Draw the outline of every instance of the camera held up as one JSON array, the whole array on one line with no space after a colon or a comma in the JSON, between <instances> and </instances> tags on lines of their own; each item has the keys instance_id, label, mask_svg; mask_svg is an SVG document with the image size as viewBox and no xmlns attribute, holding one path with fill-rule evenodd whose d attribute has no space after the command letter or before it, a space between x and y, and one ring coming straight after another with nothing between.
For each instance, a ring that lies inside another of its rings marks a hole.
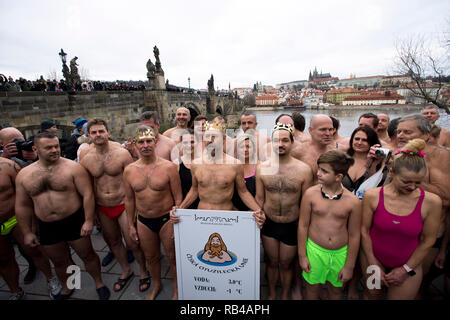
<instances>
[{"instance_id":1,"label":"camera held up","mask_svg":"<svg viewBox=\"0 0 450 320\"><path fill-rule=\"evenodd\" d=\"M376 148L375 155L378 157L382 158L386 158L389 154L390 152L391 154L391 150L386 148L384 148L378 147L380 148Z\"/></svg>"},{"instance_id":2,"label":"camera held up","mask_svg":"<svg viewBox=\"0 0 450 320\"><path fill-rule=\"evenodd\" d=\"M22 150L23 151L28 151L32 152L33 150L32 148L34 144L34 141L32 140L26 140L26 141L22 139L14 139L13 142L15 143L18 153L16 157L17 158L23 160L25 160L23 156Z\"/></svg>"}]
</instances>

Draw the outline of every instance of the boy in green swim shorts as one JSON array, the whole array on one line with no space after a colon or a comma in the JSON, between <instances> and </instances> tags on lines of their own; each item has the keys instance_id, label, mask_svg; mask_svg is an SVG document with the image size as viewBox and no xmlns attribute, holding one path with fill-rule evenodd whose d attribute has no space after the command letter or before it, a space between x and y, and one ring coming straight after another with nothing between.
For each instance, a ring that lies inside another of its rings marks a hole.
<instances>
[{"instance_id":1,"label":"boy in green swim shorts","mask_svg":"<svg viewBox=\"0 0 450 320\"><path fill-rule=\"evenodd\" d=\"M320 289L320 284L326 284L328 289L328 297L333 300L342 299L343 285L352 278L360 243L361 211L361 205L358 198L341 185L341 181L354 161L353 159L341 151L333 150L321 155L318 160L318 170L317 175L319 183L306 191L301 202L298 232L298 252L300 265L303 270L302 274L306 282L306 299L311 300L319 299Z\"/></svg>"}]
</instances>

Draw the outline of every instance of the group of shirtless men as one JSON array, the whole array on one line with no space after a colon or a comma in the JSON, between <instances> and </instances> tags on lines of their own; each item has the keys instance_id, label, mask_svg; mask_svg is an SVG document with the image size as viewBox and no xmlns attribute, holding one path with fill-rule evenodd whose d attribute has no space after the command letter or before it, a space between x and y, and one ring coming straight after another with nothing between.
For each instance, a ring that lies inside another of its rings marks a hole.
<instances>
[{"instance_id":1,"label":"group of shirtless men","mask_svg":"<svg viewBox=\"0 0 450 320\"><path fill-rule=\"evenodd\" d=\"M72 247L85 264L86 270L93 278L100 299L108 299L111 293L102 281L100 261L91 244L90 236L97 218L101 225L104 238L120 265L123 272L114 285L113 291L120 291L134 274L127 260L127 249L132 250L140 269L139 291L150 290L145 299L155 299L162 287L161 281L160 246L162 242L173 277L173 299L177 299L177 288L173 225L179 221L174 212L176 208L187 208L199 197L198 209L213 210L234 210L232 199L235 191L252 213L259 228L270 222L272 231L261 236L266 258L266 274L269 286L269 299L276 299L276 283L280 277L282 290L281 299L302 299L301 267L307 272L308 265L301 265L305 252L306 232L333 248L348 244L347 259L338 279L344 284L352 278L359 250L361 211L358 198L349 192L344 192L342 198L332 200L342 189L332 190L318 184L318 175L324 174L317 162L318 158L327 151L348 149L349 139L339 135L330 117L321 113L310 118L309 135L297 128L291 115L283 115L277 119L270 137L257 130L256 116L245 112L241 118L242 131L255 137L259 159L256 163L256 192L253 196L245 186L243 164L238 160L236 141L225 134L223 119L217 118L211 124L203 117L190 134L187 129L190 118L189 110L181 107L175 113L176 126L159 135L160 125L157 112L144 112L135 135L122 145L111 140L107 123L101 119L91 119L86 129L91 145L80 152L79 163L61 157L58 139L54 133L44 132L34 136L34 148L39 160L20 170L16 163L6 158L0 158L0 221L3 225L15 216L18 226L12 229L15 237L48 278L52 278L48 260L52 261L62 289L55 296L60 299L68 299L74 290L67 286L67 268L71 263L68 246ZM423 187L441 196L444 212L448 212L449 200L449 171L441 164L450 163L450 132L442 128L439 145L429 145L427 155L428 173ZM374 127L370 118L361 117L357 125L369 125L376 129L385 148L395 149L398 145L421 135L412 121L401 123L394 138L386 134L388 115L379 114L379 127ZM13 295L23 291L18 284L19 274L13 251L3 232L0 238L0 272ZM195 144L197 152L191 163L183 163L192 173L192 186L183 200L179 173L180 157L184 151L181 146L184 141ZM302 200L310 204L310 214L321 227L298 225ZM436 109L428 108L421 113L434 123L439 116ZM4 145L9 142L6 135L14 128L0 129L0 142ZM329 298L338 299L342 293L342 287L329 291ZM276 170L267 175L267 169L273 169L276 157ZM441 235L446 225L443 219ZM329 199L321 196L324 191Z\"/></svg>"}]
</instances>

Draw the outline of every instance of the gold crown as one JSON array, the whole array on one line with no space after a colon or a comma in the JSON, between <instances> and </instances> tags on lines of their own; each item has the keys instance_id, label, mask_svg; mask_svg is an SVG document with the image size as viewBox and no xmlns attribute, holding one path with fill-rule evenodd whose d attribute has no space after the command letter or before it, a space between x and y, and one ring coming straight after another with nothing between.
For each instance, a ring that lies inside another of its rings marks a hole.
<instances>
[{"instance_id":1,"label":"gold crown","mask_svg":"<svg viewBox=\"0 0 450 320\"><path fill-rule=\"evenodd\" d=\"M291 124L286 124L279 122L277 122L273 128L272 131L272 133L278 130L287 130L292 136L293 134L293 129Z\"/></svg>"},{"instance_id":2,"label":"gold crown","mask_svg":"<svg viewBox=\"0 0 450 320\"><path fill-rule=\"evenodd\" d=\"M212 130L217 130L223 132L227 131L226 130L226 125L223 124L217 120L215 122L211 123L210 124L207 120L203 125L203 127L205 131Z\"/></svg>"},{"instance_id":3,"label":"gold crown","mask_svg":"<svg viewBox=\"0 0 450 320\"><path fill-rule=\"evenodd\" d=\"M152 129L150 128L149 128L145 130L139 129L136 131L134 139L137 140L149 138L150 139L156 139L155 135Z\"/></svg>"}]
</instances>

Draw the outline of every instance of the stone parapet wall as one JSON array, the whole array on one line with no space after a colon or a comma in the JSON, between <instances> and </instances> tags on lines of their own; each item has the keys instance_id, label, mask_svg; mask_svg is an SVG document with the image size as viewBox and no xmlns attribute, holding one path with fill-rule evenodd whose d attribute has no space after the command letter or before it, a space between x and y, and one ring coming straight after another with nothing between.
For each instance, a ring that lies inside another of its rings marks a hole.
<instances>
[{"instance_id":1,"label":"stone parapet wall","mask_svg":"<svg viewBox=\"0 0 450 320\"><path fill-rule=\"evenodd\" d=\"M175 116L176 109L182 106L187 107L199 114L207 114L207 94L189 94L178 92L171 92L164 90L147 90L145 91L102 91L69 93L65 92L0 92L0 128L11 126L15 127L22 131L26 137L36 134L40 128L40 124L43 120L50 119L56 122L60 137L66 138L70 136L74 128L72 121L79 117L88 119L101 118L107 121L113 139L117 141L123 141L135 131L139 121L140 116L143 111L152 110L158 111L161 123L172 124ZM212 114L220 114L224 116L232 115L242 109L242 101L227 97L215 97L211 99ZM230 117L230 124L235 122L234 117Z\"/></svg>"},{"instance_id":2,"label":"stone parapet wall","mask_svg":"<svg viewBox=\"0 0 450 320\"><path fill-rule=\"evenodd\" d=\"M36 133L39 130L41 122L46 119L50 119L54 120L62 131L62 136L67 137L74 128L72 121L79 117L83 117L89 119L96 117L105 119L108 123L113 137L117 139L123 139L127 134L127 126L135 124L139 120L139 116L144 105L144 95L143 91L116 92L112 91L99 91L95 92L78 92L74 94L64 93L54 93L26 92L9 94L1 93L0 98L0 127L14 126L23 132L26 137Z\"/></svg>"}]
</instances>

